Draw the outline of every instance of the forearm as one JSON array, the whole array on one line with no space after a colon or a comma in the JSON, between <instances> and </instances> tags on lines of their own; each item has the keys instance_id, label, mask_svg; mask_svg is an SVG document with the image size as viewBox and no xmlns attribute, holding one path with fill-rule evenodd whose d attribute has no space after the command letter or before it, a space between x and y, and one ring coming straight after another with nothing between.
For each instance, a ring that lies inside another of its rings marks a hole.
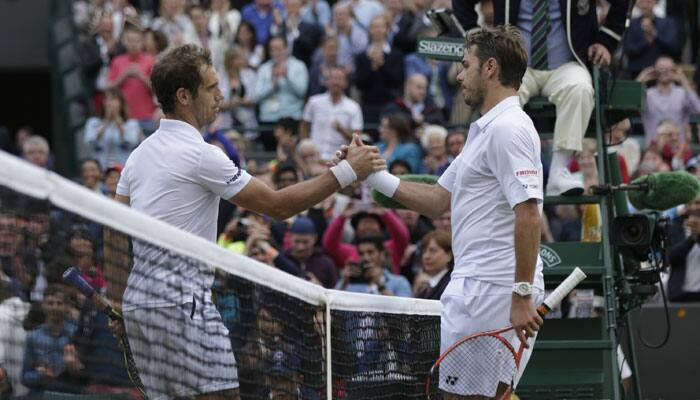
<instances>
[{"instance_id":1,"label":"forearm","mask_svg":"<svg viewBox=\"0 0 700 400\"><path fill-rule=\"evenodd\" d=\"M447 202L445 202L444 196L439 195L438 191L443 189L437 185L432 185L414 182L401 181L393 197L393 199L407 207L423 215L433 218L440 216L449 208L449 196Z\"/></svg>"},{"instance_id":2,"label":"forearm","mask_svg":"<svg viewBox=\"0 0 700 400\"><path fill-rule=\"evenodd\" d=\"M537 258L539 252L540 236L540 218L536 203L530 203L526 209L516 213L514 240L515 244L515 256L516 260L515 271L515 282L533 282ZM523 202L515 207L524 207Z\"/></svg>"},{"instance_id":3,"label":"forearm","mask_svg":"<svg viewBox=\"0 0 700 400\"><path fill-rule=\"evenodd\" d=\"M317 204L341 188L336 178L332 172L328 171L322 175L310 180L304 181L292 186L290 186L277 192L278 196L277 208L282 211L282 220L308 209Z\"/></svg>"}]
</instances>

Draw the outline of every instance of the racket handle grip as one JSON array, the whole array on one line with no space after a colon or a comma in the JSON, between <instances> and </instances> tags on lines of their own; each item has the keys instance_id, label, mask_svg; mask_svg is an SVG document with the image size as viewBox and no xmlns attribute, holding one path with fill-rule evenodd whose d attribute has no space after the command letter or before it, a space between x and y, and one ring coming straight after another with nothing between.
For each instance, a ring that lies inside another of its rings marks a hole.
<instances>
[{"instance_id":1,"label":"racket handle grip","mask_svg":"<svg viewBox=\"0 0 700 400\"><path fill-rule=\"evenodd\" d=\"M64 280L75 287L99 309L111 318L122 319L121 315L113 309L110 303L103 296L96 292L94 288L83 278L79 270L75 267L70 267L64 272L63 277Z\"/></svg>"},{"instance_id":2,"label":"racket handle grip","mask_svg":"<svg viewBox=\"0 0 700 400\"><path fill-rule=\"evenodd\" d=\"M555 289L544 301L537 309L538 313L542 316L546 315L552 309L559 305L563 299L565 297L586 277L585 273L577 266L568 277L558 285Z\"/></svg>"}]
</instances>

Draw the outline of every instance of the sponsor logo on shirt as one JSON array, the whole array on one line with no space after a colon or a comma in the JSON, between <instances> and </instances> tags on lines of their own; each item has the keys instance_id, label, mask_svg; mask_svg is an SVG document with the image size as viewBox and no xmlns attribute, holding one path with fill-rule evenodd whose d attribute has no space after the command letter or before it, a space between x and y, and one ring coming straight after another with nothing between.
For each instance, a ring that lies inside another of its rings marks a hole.
<instances>
[{"instance_id":1,"label":"sponsor logo on shirt","mask_svg":"<svg viewBox=\"0 0 700 400\"><path fill-rule=\"evenodd\" d=\"M521 169L515 171L515 175L518 177L537 176L540 172L536 169Z\"/></svg>"},{"instance_id":2,"label":"sponsor logo on shirt","mask_svg":"<svg viewBox=\"0 0 700 400\"><path fill-rule=\"evenodd\" d=\"M236 174L225 182L228 185L234 182L240 177L242 170L241 168L238 168Z\"/></svg>"}]
</instances>

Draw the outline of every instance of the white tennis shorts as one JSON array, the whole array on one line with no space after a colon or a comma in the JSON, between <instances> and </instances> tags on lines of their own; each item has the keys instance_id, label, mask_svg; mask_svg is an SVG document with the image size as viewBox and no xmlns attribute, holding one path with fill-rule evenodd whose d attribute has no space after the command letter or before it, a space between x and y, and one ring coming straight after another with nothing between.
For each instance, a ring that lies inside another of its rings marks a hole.
<instances>
[{"instance_id":1,"label":"white tennis shorts","mask_svg":"<svg viewBox=\"0 0 700 400\"><path fill-rule=\"evenodd\" d=\"M125 311L124 316L127 335L141 379L145 387L149 399L167 399L215 392L239 387L235 358L232 351L228 330L223 324L219 313L211 301L204 304L197 302L195 307L190 303L172 307L147 308Z\"/></svg>"},{"instance_id":2,"label":"white tennis shorts","mask_svg":"<svg viewBox=\"0 0 700 400\"><path fill-rule=\"evenodd\" d=\"M458 341L466 336L482 332L504 328L510 325L510 310L512 294L512 287L503 286L468 278L456 278L451 280L441 297L442 308L441 321L441 354ZM439 372L439 388L444 391L462 396L477 395L491 397L495 396L498 383L507 374L497 368L485 368L478 380L464 375L474 373L463 368L455 368L454 363L451 367L441 365ZM535 338L529 338L530 348L524 350L514 382L516 386L530 358ZM503 333L504 338L510 341L516 351L521 343L513 331ZM536 306L544 300L544 292L535 289L534 299Z\"/></svg>"}]
</instances>

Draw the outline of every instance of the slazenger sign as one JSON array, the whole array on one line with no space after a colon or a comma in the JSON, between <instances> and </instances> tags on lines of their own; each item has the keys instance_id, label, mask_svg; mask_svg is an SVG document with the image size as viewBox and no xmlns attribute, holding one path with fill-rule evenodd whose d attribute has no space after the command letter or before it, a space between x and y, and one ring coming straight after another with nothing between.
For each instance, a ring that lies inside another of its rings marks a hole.
<instances>
[{"instance_id":1,"label":"slazenger sign","mask_svg":"<svg viewBox=\"0 0 700 400\"><path fill-rule=\"evenodd\" d=\"M540 245L540 256L543 262L543 266L546 268L555 266L562 263L562 261L558 253L551 248L545 245Z\"/></svg>"},{"instance_id":2,"label":"slazenger sign","mask_svg":"<svg viewBox=\"0 0 700 400\"><path fill-rule=\"evenodd\" d=\"M428 58L438 59L452 61L461 61L463 57L463 52L464 40L451 38L419 38L418 43L418 54Z\"/></svg>"}]
</instances>

